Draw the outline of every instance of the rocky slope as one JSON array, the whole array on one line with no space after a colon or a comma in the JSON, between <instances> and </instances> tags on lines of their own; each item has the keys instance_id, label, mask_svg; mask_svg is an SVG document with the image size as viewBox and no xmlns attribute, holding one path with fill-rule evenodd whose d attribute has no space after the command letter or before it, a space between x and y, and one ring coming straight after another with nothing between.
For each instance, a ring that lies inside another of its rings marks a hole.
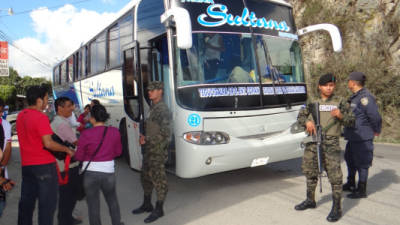
<instances>
[{"instance_id":1,"label":"rocky slope","mask_svg":"<svg viewBox=\"0 0 400 225\"><path fill-rule=\"evenodd\" d=\"M380 138L381 140L400 141L400 134L399 130L400 124L400 32L400 0L288 0L293 6L297 28L301 28L309 25L321 23L331 23L337 25L341 31L343 42L343 51L339 53L333 53L329 36L325 32L308 34L300 38L303 51L304 67L309 87L316 95L316 81L318 76L327 72L332 72L337 76L339 81L338 90L340 94L348 96L350 94L346 89L346 76L353 71L361 71L367 74L367 86L377 98L384 120L384 130Z\"/></svg>"}]
</instances>

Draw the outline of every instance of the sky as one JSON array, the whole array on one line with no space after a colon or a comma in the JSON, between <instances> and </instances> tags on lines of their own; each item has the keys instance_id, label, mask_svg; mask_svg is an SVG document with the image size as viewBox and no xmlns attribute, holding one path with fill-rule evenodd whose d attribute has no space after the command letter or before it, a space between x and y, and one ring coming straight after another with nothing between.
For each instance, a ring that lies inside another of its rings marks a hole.
<instances>
[{"instance_id":1,"label":"sky","mask_svg":"<svg viewBox=\"0 0 400 225\"><path fill-rule=\"evenodd\" d=\"M53 66L75 50L82 44L98 33L114 20L121 9L132 0L0 0L0 40L9 42L9 66L13 67L21 76L44 77L50 80ZM8 15L8 8L12 8L14 15Z\"/></svg>"}]
</instances>

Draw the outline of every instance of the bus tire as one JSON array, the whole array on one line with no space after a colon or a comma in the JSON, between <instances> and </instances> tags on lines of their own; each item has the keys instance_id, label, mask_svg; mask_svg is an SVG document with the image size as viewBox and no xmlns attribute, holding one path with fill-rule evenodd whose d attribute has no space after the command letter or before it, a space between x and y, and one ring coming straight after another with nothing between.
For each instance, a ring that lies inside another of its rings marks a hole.
<instances>
[{"instance_id":1,"label":"bus tire","mask_svg":"<svg viewBox=\"0 0 400 225\"><path fill-rule=\"evenodd\" d=\"M11 134L12 136L17 134L16 127L16 121L13 121L9 124L11 124Z\"/></svg>"},{"instance_id":2,"label":"bus tire","mask_svg":"<svg viewBox=\"0 0 400 225\"><path fill-rule=\"evenodd\" d=\"M120 123L119 128L120 133L121 137L122 149L122 155L125 159L129 166L130 166L130 156L129 152L128 137L127 133L126 118L123 118Z\"/></svg>"}]
</instances>

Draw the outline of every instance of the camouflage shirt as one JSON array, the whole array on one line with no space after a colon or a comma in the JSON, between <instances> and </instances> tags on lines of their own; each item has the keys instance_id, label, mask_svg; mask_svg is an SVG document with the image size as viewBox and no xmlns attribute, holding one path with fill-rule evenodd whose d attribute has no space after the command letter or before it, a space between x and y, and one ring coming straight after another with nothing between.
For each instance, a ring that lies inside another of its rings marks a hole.
<instances>
[{"instance_id":1,"label":"camouflage shirt","mask_svg":"<svg viewBox=\"0 0 400 225\"><path fill-rule=\"evenodd\" d=\"M299 125L305 127L306 121L313 121L312 115L312 104L318 101L320 105L319 109L320 113L320 123L323 130L324 127L331 126L328 130L325 131L327 136L340 136L342 126L351 127L354 125L355 118L351 110L350 104L343 99L337 96L333 95L324 101L322 98L310 99L309 97L306 104L300 111L297 120ZM339 109L343 117L341 120L333 117L330 114L331 111L336 108ZM330 125L333 124L333 126Z\"/></svg>"},{"instance_id":2,"label":"camouflage shirt","mask_svg":"<svg viewBox=\"0 0 400 225\"><path fill-rule=\"evenodd\" d=\"M146 142L151 145L156 143L165 142L169 142L171 134L171 115L169 110L166 104L162 101L152 105L150 109L149 116L145 121L145 130Z\"/></svg>"}]
</instances>

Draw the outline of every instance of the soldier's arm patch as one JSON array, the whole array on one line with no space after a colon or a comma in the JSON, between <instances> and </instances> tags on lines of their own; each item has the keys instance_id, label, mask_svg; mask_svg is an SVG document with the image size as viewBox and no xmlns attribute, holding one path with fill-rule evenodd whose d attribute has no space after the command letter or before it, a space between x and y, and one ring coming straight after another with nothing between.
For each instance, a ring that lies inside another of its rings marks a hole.
<instances>
[{"instance_id":1,"label":"soldier's arm patch","mask_svg":"<svg viewBox=\"0 0 400 225\"><path fill-rule=\"evenodd\" d=\"M360 100L362 105L367 106L369 102L367 97L362 97L364 98L360 98L362 99Z\"/></svg>"}]
</instances>

